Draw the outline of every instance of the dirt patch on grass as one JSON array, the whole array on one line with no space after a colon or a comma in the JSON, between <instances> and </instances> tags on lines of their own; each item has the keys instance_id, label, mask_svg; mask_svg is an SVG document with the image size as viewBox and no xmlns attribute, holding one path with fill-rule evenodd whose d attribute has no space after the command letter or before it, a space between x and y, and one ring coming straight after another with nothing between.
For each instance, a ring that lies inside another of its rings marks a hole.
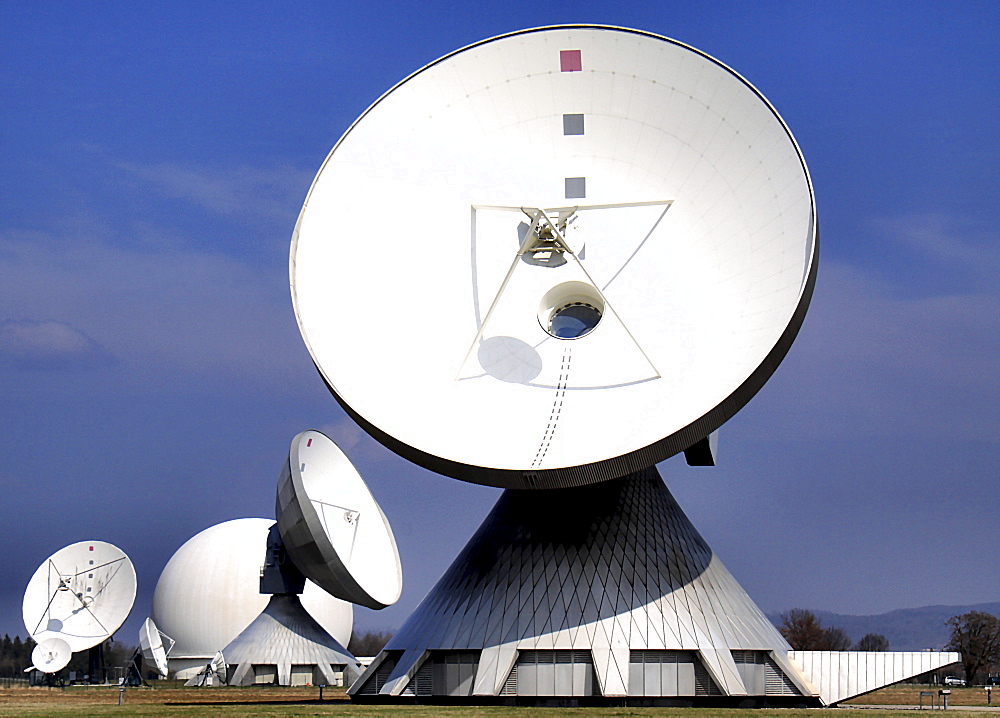
<instances>
[{"instance_id":1,"label":"dirt patch on grass","mask_svg":"<svg viewBox=\"0 0 1000 718\"><path fill-rule=\"evenodd\" d=\"M938 686L915 684L896 684L845 702L841 705L907 705L918 706L920 702L920 691L932 691L936 694L943 686ZM987 692L981 687L948 687L951 692L948 698L949 706L987 706ZM995 690L992 703L992 707L1000 707L1000 690ZM926 708L931 702L931 697L924 697L923 703ZM939 700L939 696L935 696L935 700Z\"/></svg>"}]
</instances>

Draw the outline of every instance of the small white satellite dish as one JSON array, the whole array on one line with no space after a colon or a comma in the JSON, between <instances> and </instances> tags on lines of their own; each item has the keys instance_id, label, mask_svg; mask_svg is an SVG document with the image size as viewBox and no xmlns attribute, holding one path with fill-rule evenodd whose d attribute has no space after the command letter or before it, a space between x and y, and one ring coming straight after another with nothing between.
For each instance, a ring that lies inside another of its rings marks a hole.
<instances>
[{"instance_id":1,"label":"small white satellite dish","mask_svg":"<svg viewBox=\"0 0 1000 718\"><path fill-rule=\"evenodd\" d=\"M220 650L205 667L198 673L185 682L185 687L212 687L216 685L225 685L227 678L227 668L223 654Z\"/></svg>"},{"instance_id":2,"label":"small white satellite dish","mask_svg":"<svg viewBox=\"0 0 1000 718\"><path fill-rule=\"evenodd\" d=\"M219 650L213 658L209 665L210 670L218 679L220 684L226 683L227 677L227 666L222 652Z\"/></svg>"},{"instance_id":3,"label":"small white satellite dish","mask_svg":"<svg viewBox=\"0 0 1000 718\"><path fill-rule=\"evenodd\" d=\"M112 544L99 541L83 541L60 549L39 566L27 585L23 600L22 613L25 626L29 634L39 645L49 638L61 638L69 645L71 652L81 651L97 645L113 634L127 618L134 602L136 590L136 576L133 565L124 552Z\"/></svg>"},{"instance_id":4,"label":"small white satellite dish","mask_svg":"<svg viewBox=\"0 0 1000 718\"><path fill-rule=\"evenodd\" d=\"M279 479L276 506L278 529L286 550L297 568L308 578L337 598L374 609L380 609L392 604L399 598L402 586L402 572L397 548L389 523L362 478L346 456L333 441L320 432L311 430L300 433L293 439L286 464Z\"/></svg>"},{"instance_id":5,"label":"small white satellite dish","mask_svg":"<svg viewBox=\"0 0 1000 718\"><path fill-rule=\"evenodd\" d=\"M168 655L174 644L173 639L159 631L151 618L147 618L140 629L139 636L139 647L145 660L156 667L159 674L163 677L168 677ZM167 645L163 645L166 638Z\"/></svg>"},{"instance_id":6,"label":"small white satellite dish","mask_svg":"<svg viewBox=\"0 0 1000 718\"><path fill-rule=\"evenodd\" d=\"M32 651L32 666L45 673L55 673L68 665L73 653L68 642L58 637L49 637L38 643Z\"/></svg>"}]
</instances>

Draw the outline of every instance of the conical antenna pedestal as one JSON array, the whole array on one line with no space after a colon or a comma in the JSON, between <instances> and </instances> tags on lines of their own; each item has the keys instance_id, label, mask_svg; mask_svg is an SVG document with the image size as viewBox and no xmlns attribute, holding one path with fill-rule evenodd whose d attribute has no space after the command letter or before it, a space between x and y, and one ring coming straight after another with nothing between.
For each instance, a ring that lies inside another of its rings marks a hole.
<instances>
[{"instance_id":1,"label":"conical antenna pedestal","mask_svg":"<svg viewBox=\"0 0 1000 718\"><path fill-rule=\"evenodd\" d=\"M298 597L304 589L306 579L289 558L276 523L268 533L265 562L261 570L260 593L272 594L266 607L254 621L220 652L217 661L222 668L214 668L210 663L203 672L188 682L192 685L206 685L202 679L209 674L225 673L221 680L232 685L271 683L280 685L315 684L338 685L338 672L350 683L359 675L360 663L307 612Z\"/></svg>"},{"instance_id":2,"label":"conical antenna pedestal","mask_svg":"<svg viewBox=\"0 0 1000 718\"><path fill-rule=\"evenodd\" d=\"M466 548L350 692L353 696L454 695L463 688L459 671L456 684L436 665L451 660L441 649L461 653L474 682L464 686L467 695L490 697L526 695L620 696L747 696L748 690L734 656L748 654L775 683L775 697L801 702L811 696L811 687L784 657L789 645L716 557L681 510L653 468L620 479L575 489L530 492L507 490Z\"/></svg>"},{"instance_id":3,"label":"conical antenna pedestal","mask_svg":"<svg viewBox=\"0 0 1000 718\"><path fill-rule=\"evenodd\" d=\"M337 673L343 671L347 686L360 675L360 663L316 622L301 605L298 594L274 594L265 609L232 643L223 649L229 671L228 684L233 685L248 685L256 683L271 682L281 685L293 685L298 683L337 685ZM307 668L307 676L292 673Z\"/></svg>"}]
</instances>

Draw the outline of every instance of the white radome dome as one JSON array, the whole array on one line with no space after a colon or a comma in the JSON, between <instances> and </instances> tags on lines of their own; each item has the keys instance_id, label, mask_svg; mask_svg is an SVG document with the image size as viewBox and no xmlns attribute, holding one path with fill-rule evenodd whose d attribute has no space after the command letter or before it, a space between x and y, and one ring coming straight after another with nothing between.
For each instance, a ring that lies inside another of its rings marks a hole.
<instances>
[{"instance_id":1,"label":"white radome dome","mask_svg":"<svg viewBox=\"0 0 1000 718\"><path fill-rule=\"evenodd\" d=\"M168 561L159 578L153 596L152 617L158 629L176 641L170 653L171 669L178 670L191 659L208 660L240 634L264 609L270 597L259 592L260 569L264 562L268 531L275 521L261 518L245 518L228 521L203 530L183 544ZM350 641L353 623L353 605L330 595L308 580L300 601L318 623L344 647Z\"/></svg>"}]
</instances>

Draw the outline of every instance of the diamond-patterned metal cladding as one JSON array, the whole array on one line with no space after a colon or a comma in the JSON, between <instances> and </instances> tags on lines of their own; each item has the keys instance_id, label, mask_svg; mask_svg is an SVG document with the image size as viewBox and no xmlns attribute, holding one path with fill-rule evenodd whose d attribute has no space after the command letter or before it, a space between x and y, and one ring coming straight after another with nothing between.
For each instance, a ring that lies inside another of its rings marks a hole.
<instances>
[{"instance_id":1,"label":"diamond-patterned metal cladding","mask_svg":"<svg viewBox=\"0 0 1000 718\"><path fill-rule=\"evenodd\" d=\"M228 664L236 667L228 681L230 685L246 685L254 682L254 665L276 665L279 685L290 685L292 665L311 665L328 685L334 685L334 666L341 666L349 685L359 674L360 663L316 621L304 608L296 594L277 594L272 596L264 611L236 638L223 649L223 656Z\"/></svg>"},{"instance_id":2,"label":"diamond-patterned metal cladding","mask_svg":"<svg viewBox=\"0 0 1000 718\"><path fill-rule=\"evenodd\" d=\"M728 695L746 694L730 650L788 651L789 646L710 549L676 503L654 467L616 480L570 489L505 492L473 538L385 650L403 652L381 692L395 695L404 689L426 650L482 650L474 693L481 695L497 695L519 650L590 649L603 695L626 695L630 650L697 650L716 684Z\"/></svg>"}]
</instances>

